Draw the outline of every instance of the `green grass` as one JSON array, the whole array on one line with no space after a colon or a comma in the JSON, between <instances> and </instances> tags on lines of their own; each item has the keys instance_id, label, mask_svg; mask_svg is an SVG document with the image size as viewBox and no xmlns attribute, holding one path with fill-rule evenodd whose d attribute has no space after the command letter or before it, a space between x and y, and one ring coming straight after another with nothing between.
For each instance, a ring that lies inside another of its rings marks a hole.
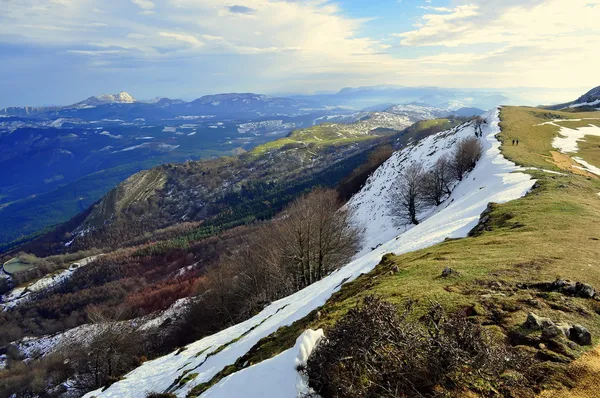
<instances>
[{"instance_id":1,"label":"green grass","mask_svg":"<svg viewBox=\"0 0 600 398\"><path fill-rule=\"evenodd\" d=\"M559 171L559 167L553 163L551 152L557 151L552 146L552 141L559 133L560 128L552 125L540 125L556 119L571 119L600 118L599 112L592 112L578 113L558 111L549 111L537 108L521 107L503 107L500 115L502 131L499 138L503 142L502 151L505 156L520 165L536 167ZM568 121L558 123L572 128L581 127L579 122ZM519 139L519 146L511 145L513 139ZM584 125L600 123L600 121L586 121Z\"/></svg>"},{"instance_id":2,"label":"green grass","mask_svg":"<svg viewBox=\"0 0 600 398\"><path fill-rule=\"evenodd\" d=\"M279 149L285 146L300 146L305 147L308 145L313 145L318 147L322 147L336 145L343 145L352 143L372 140L380 137L383 135L374 135L355 136L351 137L325 138L321 139L317 137L313 137L309 136L305 137L297 137L291 136L274 141L258 146L251 151L251 153L256 155L273 150Z\"/></svg>"},{"instance_id":3,"label":"green grass","mask_svg":"<svg viewBox=\"0 0 600 398\"><path fill-rule=\"evenodd\" d=\"M201 392L229 374L274 356L293 346L296 339L307 328L327 330L366 296L375 295L400 305L409 300L416 302L416 309L412 316L418 317L431 301L441 302L448 310L470 308L470 314L484 324L492 325L506 334L522 325L529 311L561 321L583 325L589 329L596 343L600 332L600 305L594 300L566 296L523 287L540 282L551 282L558 277L589 283L600 289L600 196L600 180L572 174L558 175L532 170L531 175L539 181L526 197L500 205L494 205L485 231L475 236L447 241L432 247L398 256L388 254L374 270L345 285L321 307L302 319L259 341L248 353L191 394ZM519 138L520 146L502 145L502 152L510 159L522 165L559 170L550 161L551 141L557 133L556 127L535 125L560 117L582 117L577 114L526 108L503 108L501 140L506 143ZM582 150L588 160L599 155L598 140L589 140ZM459 277L440 278L441 271L448 266L459 272ZM399 272L391 272L392 266L398 266ZM584 350L577 348L573 355L578 355Z\"/></svg>"},{"instance_id":4,"label":"green grass","mask_svg":"<svg viewBox=\"0 0 600 398\"><path fill-rule=\"evenodd\" d=\"M341 145L356 142L366 141L385 136L397 134L398 131L382 128L376 128L380 125L375 121L366 120L348 124L326 123L308 128L294 131L287 137L258 146L251 153L258 154L288 146L292 147L297 146L301 147L312 146L321 147L335 145ZM459 121L442 118L417 122L406 130L407 133L416 136L420 133L430 130L436 129L438 131L454 127Z\"/></svg>"}]
</instances>

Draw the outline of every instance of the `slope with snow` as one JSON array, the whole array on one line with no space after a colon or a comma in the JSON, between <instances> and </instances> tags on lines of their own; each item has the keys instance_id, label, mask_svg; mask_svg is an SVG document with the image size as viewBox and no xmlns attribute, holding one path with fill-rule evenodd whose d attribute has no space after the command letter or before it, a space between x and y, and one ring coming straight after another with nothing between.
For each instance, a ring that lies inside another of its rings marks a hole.
<instances>
[{"instance_id":1,"label":"slope with snow","mask_svg":"<svg viewBox=\"0 0 600 398\"><path fill-rule=\"evenodd\" d=\"M376 170L366 183L364 188L350 200L347 206L352 210L357 224L365 227L365 239L362 254L394 238L408 229L411 225L397 225L389 214L389 193L397 177L406 167L415 162L420 162L427 171L441 156L450 154L458 140L475 135L472 121L452 129L426 138L422 140L408 150L395 152L389 161ZM429 213L437 209L427 209L417 218L422 219Z\"/></svg>"},{"instance_id":2,"label":"slope with snow","mask_svg":"<svg viewBox=\"0 0 600 398\"><path fill-rule=\"evenodd\" d=\"M379 247L364 254L322 280L292 295L271 304L253 318L188 345L185 349L145 363L108 388L88 393L85 397L144 397L147 393L169 391L182 398L196 385L210 380L215 374L241 357L262 338L271 334L279 328L302 318L321 305L345 283L374 268L386 252L400 254L428 247L450 238L464 237L477 224L480 215L490 202L502 203L522 197L535 184L529 175L519 172L519 168L502 156L499 149L500 145L495 136L499 131L498 110L485 114L486 123L482 140L484 155L470 175L456 186L450 198L418 225L399 235L382 221L386 216L382 213L373 217L379 222L379 227L368 229L366 243L375 242L382 236L390 239ZM305 338L314 339L311 331L292 348L273 358L226 377L204 393L205 397L238 397L243 386L243 397L292 398L305 388L296 372L297 361L309 354L312 345L300 342ZM388 160L350 204L363 217L372 208L382 208L381 193L395 175L408 163L424 159L433 149L425 145L435 145L440 153L450 147L452 142L461 136L474 135L473 126L466 125L452 133L440 133L417 145L406 148ZM197 374L189 383L179 386L174 381L184 374Z\"/></svg>"},{"instance_id":3,"label":"slope with snow","mask_svg":"<svg viewBox=\"0 0 600 398\"><path fill-rule=\"evenodd\" d=\"M98 255L94 256L90 256L71 264L69 268L56 273L44 276L28 286L22 287L18 287L7 293L6 295L0 296L0 307L5 311L18 305L21 303L30 299L32 294L42 292L48 290L69 278L78 269L88 265L98 257Z\"/></svg>"},{"instance_id":4,"label":"slope with snow","mask_svg":"<svg viewBox=\"0 0 600 398\"><path fill-rule=\"evenodd\" d=\"M560 127L559 134L552 142L552 146L563 153L576 153L579 149L578 143L584 141L584 136L600 136L600 127L592 124L591 125L578 128L570 128L558 125L556 122L575 121L579 122L582 119L571 119L567 120L556 120L544 123ZM600 168L597 167L589 163L580 157L572 157L573 160L581 165L580 169L594 174L600 176Z\"/></svg>"}]
</instances>

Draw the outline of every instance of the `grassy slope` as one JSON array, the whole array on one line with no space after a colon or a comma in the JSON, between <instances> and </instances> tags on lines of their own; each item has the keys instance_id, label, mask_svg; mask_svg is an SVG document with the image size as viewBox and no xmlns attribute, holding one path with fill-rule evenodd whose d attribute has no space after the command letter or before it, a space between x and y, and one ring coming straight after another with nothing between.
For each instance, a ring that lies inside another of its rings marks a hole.
<instances>
[{"instance_id":1,"label":"grassy slope","mask_svg":"<svg viewBox=\"0 0 600 398\"><path fill-rule=\"evenodd\" d=\"M219 374L209 383L197 387L193 393L199 393L219 379L244 367L271 357L292 346L298 335L307 328L328 328L365 296L375 294L393 302L401 303L408 299L417 300L420 309L433 299L451 308L472 307L475 315L483 322L499 326L505 333L522 325L529 311L558 320L581 324L589 328L597 344L600 333L599 305L593 300L567 297L557 293L548 293L533 289L519 289L516 284L553 281L557 277L586 282L600 288L600 272L598 268L600 229L600 180L572 174L562 176L538 171L530 171L539 182L534 190L524 198L506 204L493 206L487 230L478 236L448 241L433 247L399 256L388 255L375 270L342 287L320 310L320 317L316 317L316 312L262 340L245 356ZM522 165L559 170L551 162L551 141L558 129L552 126L534 126L555 117L576 118L582 115L529 108L504 108L501 115L502 123L501 140L506 143L519 138L520 147L503 145L502 150L507 157ZM459 277L444 279L439 277L444 266L449 266L461 273ZM582 151L586 160L593 162L599 155L588 148ZM395 274L390 272L392 265L397 265L401 271ZM531 299L537 300L539 307L530 305ZM586 113L584 117L596 117ZM566 365L551 365L560 368ZM578 355L582 350L572 353Z\"/></svg>"},{"instance_id":2,"label":"grassy slope","mask_svg":"<svg viewBox=\"0 0 600 398\"><path fill-rule=\"evenodd\" d=\"M382 128L376 129L380 122L367 120L348 124L326 123L308 128L295 131L287 137L258 146L251 153L258 154L271 150L280 148L286 145L303 144L310 144L320 146L337 145L360 141L369 140L383 136L396 134L397 131ZM407 134L416 135L425 131L437 128L440 130L452 128L460 122L443 118L423 121L418 122L406 129Z\"/></svg>"}]
</instances>

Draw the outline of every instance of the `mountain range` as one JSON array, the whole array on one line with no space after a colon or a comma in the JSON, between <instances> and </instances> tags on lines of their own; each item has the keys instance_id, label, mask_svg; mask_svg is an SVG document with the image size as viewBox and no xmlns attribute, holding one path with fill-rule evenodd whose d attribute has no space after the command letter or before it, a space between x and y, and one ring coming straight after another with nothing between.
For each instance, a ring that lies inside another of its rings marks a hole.
<instances>
[{"instance_id":1,"label":"mountain range","mask_svg":"<svg viewBox=\"0 0 600 398\"><path fill-rule=\"evenodd\" d=\"M476 108L462 108L457 103L447 103L444 109L421 103L405 105L381 106L383 112L357 111L323 103L313 99L273 97L250 93L209 95L189 102L164 98L140 102L127 92L115 94L98 95L68 106L7 108L0 111L0 167L6 171L0 178L0 221L13 227L0 231L0 244L16 245L49 227L65 221L87 208L117 184L136 172L159 164L215 157L248 151L256 146L284 136L295 130L324 123L351 124L347 130L389 128L399 131L420 120L451 116L472 116L484 112Z\"/></svg>"}]
</instances>

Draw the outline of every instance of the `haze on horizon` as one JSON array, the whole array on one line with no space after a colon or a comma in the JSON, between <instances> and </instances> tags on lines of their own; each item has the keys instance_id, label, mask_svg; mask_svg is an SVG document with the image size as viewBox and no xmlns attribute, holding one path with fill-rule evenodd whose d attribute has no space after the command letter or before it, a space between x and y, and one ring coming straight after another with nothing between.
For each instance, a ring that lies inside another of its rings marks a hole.
<instances>
[{"instance_id":1,"label":"haze on horizon","mask_svg":"<svg viewBox=\"0 0 600 398\"><path fill-rule=\"evenodd\" d=\"M424 86L510 90L546 103L571 100L596 85L597 53L600 43L600 0L506 0L499 2L484 0L384 0L375 2L364 0L231 0L0 0L0 107L30 105L69 104L96 94L126 91L141 99L163 96L190 99L206 94L224 92L253 92L271 94L334 91L346 86L385 85Z\"/></svg>"}]
</instances>

